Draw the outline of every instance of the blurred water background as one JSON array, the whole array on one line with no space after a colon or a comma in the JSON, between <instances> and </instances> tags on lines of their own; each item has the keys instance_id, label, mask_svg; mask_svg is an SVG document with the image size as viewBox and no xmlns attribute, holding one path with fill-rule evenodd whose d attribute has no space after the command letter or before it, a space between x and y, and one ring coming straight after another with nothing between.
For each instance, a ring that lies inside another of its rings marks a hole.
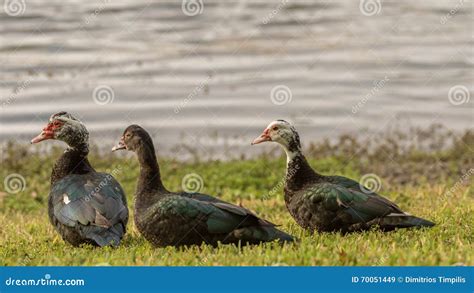
<instances>
[{"instance_id":1,"label":"blurred water background","mask_svg":"<svg viewBox=\"0 0 474 293\"><path fill-rule=\"evenodd\" d=\"M256 152L248 144L270 121L280 118L295 122L305 143L342 134L367 135L386 131L390 127L425 127L437 122L454 131L461 131L474 126L474 101L473 2L454 0L420 1L207 1L168 1L124 0L116 1L51 0L1 0L0 15L0 139L25 143L42 128L51 114L63 110L73 112L88 125L93 143L109 148L128 124L139 123L151 131L160 152L170 152L179 143L218 154L224 148L238 152ZM12 1L21 4L19 13L13 11Z\"/></svg>"}]
</instances>

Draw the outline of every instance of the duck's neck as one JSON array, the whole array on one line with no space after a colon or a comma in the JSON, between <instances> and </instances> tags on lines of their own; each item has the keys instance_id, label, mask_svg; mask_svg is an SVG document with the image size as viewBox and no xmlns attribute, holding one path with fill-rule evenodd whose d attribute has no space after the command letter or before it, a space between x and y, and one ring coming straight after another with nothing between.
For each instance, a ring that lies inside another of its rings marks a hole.
<instances>
[{"instance_id":1,"label":"duck's neck","mask_svg":"<svg viewBox=\"0 0 474 293\"><path fill-rule=\"evenodd\" d=\"M144 144L137 149L137 154L139 162L140 168L140 173L137 185L137 189L136 191L137 197L137 201L142 201L148 202L149 200L154 198L158 195L168 192L162 183L161 178L160 171L153 145L148 145Z\"/></svg>"},{"instance_id":2,"label":"duck's neck","mask_svg":"<svg viewBox=\"0 0 474 293\"><path fill-rule=\"evenodd\" d=\"M87 143L79 143L74 145L67 148L63 154L56 162L53 168L51 178L51 183L52 185L63 178L68 175L75 174L85 174L95 171L90 164L87 157L89 152L89 147Z\"/></svg>"},{"instance_id":3,"label":"duck's neck","mask_svg":"<svg viewBox=\"0 0 474 293\"><path fill-rule=\"evenodd\" d=\"M311 183L316 182L321 179L323 176L315 172L311 167L302 153L301 148L289 149L285 147L285 151L287 155L287 162L286 183L285 189L290 192L295 192L302 188L307 184Z\"/></svg>"}]
</instances>

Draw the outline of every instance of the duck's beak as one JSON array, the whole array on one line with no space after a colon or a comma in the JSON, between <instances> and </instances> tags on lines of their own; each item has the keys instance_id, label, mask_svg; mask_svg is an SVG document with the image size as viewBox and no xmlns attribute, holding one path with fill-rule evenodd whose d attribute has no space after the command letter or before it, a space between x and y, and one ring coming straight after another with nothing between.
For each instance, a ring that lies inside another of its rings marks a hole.
<instances>
[{"instance_id":1,"label":"duck's beak","mask_svg":"<svg viewBox=\"0 0 474 293\"><path fill-rule=\"evenodd\" d=\"M54 138L54 132L49 130L46 129L48 128L44 128L40 134L35 137L31 140L31 144L33 144L38 143L45 140L52 139Z\"/></svg>"},{"instance_id":2,"label":"duck's beak","mask_svg":"<svg viewBox=\"0 0 474 293\"><path fill-rule=\"evenodd\" d=\"M253 140L254 141L250 144L253 145L268 141L272 141L271 137L270 137L268 129L266 129L260 136Z\"/></svg>"},{"instance_id":3,"label":"duck's beak","mask_svg":"<svg viewBox=\"0 0 474 293\"><path fill-rule=\"evenodd\" d=\"M120 150L127 149L127 148L123 140L123 137L122 137L117 145L116 145L112 148L112 152L114 152L118 150Z\"/></svg>"}]
</instances>

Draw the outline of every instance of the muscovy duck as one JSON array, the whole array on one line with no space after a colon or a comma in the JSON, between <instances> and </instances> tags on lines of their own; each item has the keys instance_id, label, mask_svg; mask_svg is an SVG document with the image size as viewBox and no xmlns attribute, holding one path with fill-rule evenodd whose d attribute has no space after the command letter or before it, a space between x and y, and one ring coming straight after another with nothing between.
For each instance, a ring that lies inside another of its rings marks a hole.
<instances>
[{"instance_id":1,"label":"muscovy duck","mask_svg":"<svg viewBox=\"0 0 474 293\"><path fill-rule=\"evenodd\" d=\"M65 142L68 146L66 150L54 165L51 177L51 190L49 195L48 210L50 221L65 241L75 246L83 244L91 244L95 246L118 246L125 233L128 220L128 211L126 199L123 189L113 176L109 174L96 172L88 160L89 147L88 142L89 134L83 123L67 112L59 112L51 116L47 125L38 136L32 139L31 143L38 143L45 140L54 139Z\"/></svg>"},{"instance_id":2,"label":"muscovy duck","mask_svg":"<svg viewBox=\"0 0 474 293\"><path fill-rule=\"evenodd\" d=\"M216 246L219 242L223 244L239 243L243 245L252 244L277 240L282 243L294 241L291 236L275 228L274 224L260 218L245 208L228 203L211 196L199 193L173 192L167 190L161 180L160 169L158 164L152 139L145 129L137 125L130 125L124 132L119 142L111 151L125 149L136 153L139 161L140 169L140 174L138 179L135 197L135 207L134 220L139 231L152 245L160 247L169 246L181 246L198 245L205 243Z\"/></svg>"},{"instance_id":3,"label":"muscovy duck","mask_svg":"<svg viewBox=\"0 0 474 293\"><path fill-rule=\"evenodd\" d=\"M313 232L317 231L326 232L339 231L344 233L367 230L377 225L382 231L389 231L398 228L421 227L432 227L434 223L405 213L393 202L371 191L354 180L340 176L325 176L317 173L311 168L302 152L299 135L294 127L289 123L283 120L276 120L269 124L262 134L253 141L252 145L270 141L275 142L282 146L287 156L287 168L285 181L284 196L287 208L292 216L300 226Z\"/></svg>"}]
</instances>

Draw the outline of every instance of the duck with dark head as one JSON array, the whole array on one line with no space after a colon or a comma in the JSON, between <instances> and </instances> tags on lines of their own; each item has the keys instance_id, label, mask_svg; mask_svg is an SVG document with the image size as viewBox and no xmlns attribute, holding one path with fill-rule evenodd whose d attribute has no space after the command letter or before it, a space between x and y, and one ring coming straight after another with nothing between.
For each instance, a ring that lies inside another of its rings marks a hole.
<instances>
[{"instance_id":1,"label":"duck with dark head","mask_svg":"<svg viewBox=\"0 0 474 293\"><path fill-rule=\"evenodd\" d=\"M110 174L96 172L88 160L89 146L89 134L84 124L72 115L66 112L60 112L51 116L40 134L31 140L33 144L52 139L65 142L68 146L66 150L55 163L51 175L51 189L48 202L48 213L51 222L64 240L75 246L83 244L90 244L98 246L118 246L125 233L128 219L128 209L125 195L121 186Z\"/></svg>"},{"instance_id":2,"label":"duck with dark head","mask_svg":"<svg viewBox=\"0 0 474 293\"><path fill-rule=\"evenodd\" d=\"M113 151L125 149L136 153L140 164L140 171L135 196L135 211L134 219L139 232L150 242L156 246L177 246L198 245L205 243L212 245L223 244L255 244L274 241L283 242L292 242L293 237L277 229L274 224L260 218L250 211L242 207L228 203L206 194L168 191L162 183L160 169L156 158L154 145L150 136L143 128L137 125L130 125L124 132L118 145L114 147Z\"/></svg>"}]
</instances>

